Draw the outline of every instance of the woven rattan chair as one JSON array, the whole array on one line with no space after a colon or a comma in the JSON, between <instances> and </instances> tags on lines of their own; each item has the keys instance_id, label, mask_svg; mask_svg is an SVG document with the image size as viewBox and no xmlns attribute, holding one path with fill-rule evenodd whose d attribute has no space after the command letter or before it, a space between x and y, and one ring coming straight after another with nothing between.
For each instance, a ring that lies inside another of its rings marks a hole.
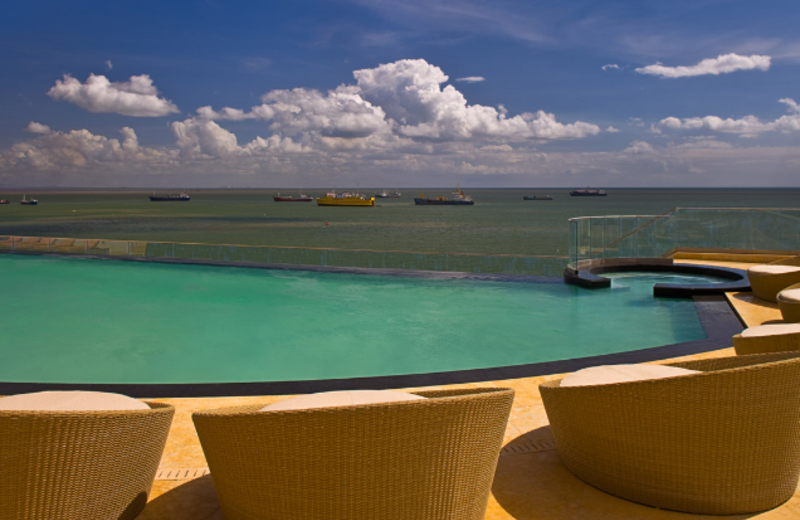
<instances>
[{"instance_id":1,"label":"woven rattan chair","mask_svg":"<svg viewBox=\"0 0 800 520\"><path fill-rule=\"evenodd\" d=\"M798 283L787 287L780 291L776 299L784 321L788 323L796 323L800 322L800 283Z\"/></svg>"},{"instance_id":2,"label":"woven rattan chair","mask_svg":"<svg viewBox=\"0 0 800 520\"><path fill-rule=\"evenodd\" d=\"M85 520L104 519L125 520L135 518L145 506L165 445L174 411L171 405L149 402L150 410L100 411L0 411L0 517L4 520Z\"/></svg>"},{"instance_id":3,"label":"woven rattan chair","mask_svg":"<svg viewBox=\"0 0 800 520\"><path fill-rule=\"evenodd\" d=\"M800 324L773 324L754 327L747 329L741 333L733 336L732 341L737 355L743 355L776 352L800 351Z\"/></svg>"},{"instance_id":4,"label":"woven rattan chair","mask_svg":"<svg viewBox=\"0 0 800 520\"><path fill-rule=\"evenodd\" d=\"M777 294L783 289L794 284L800 283L800 256L795 256L748 269L747 273L751 288L755 296L760 299L772 302L776 302ZM798 269L792 270L785 272L770 272L772 267L778 268L783 267L789 268L798 267Z\"/></svg>"},{"instance_id":5,"label":"woven rattan chair","mask_svg":"<svg viewBox=\"0 0 800 520\"><path fill-rule=\"evenodd\" d=\"M193 417L211 472L225 519L336 520L371 519L416 520L483 520L514 394L512 389L479 389L413 392L428 399L403 402L297 410L259 412L261 405L234 407L195 413Z\"/></svg>"},{"instance_id":6,"label":"woven rattan chair","mask_svg":"<svg viewBox=\"0 0 800 520\"><path fill-rule=\"evenodd\" d=\"M618 497L661 508L700 514L724 515L749 513L773 508L789 499L796 490L800 471L800 352L792 352L731 357L676 363L671 365L704 372L665 379L592 386L560 387L560 379L541 384L540 390L561 460L577 476L589 484Z\"/></svg>"}]
</instances>

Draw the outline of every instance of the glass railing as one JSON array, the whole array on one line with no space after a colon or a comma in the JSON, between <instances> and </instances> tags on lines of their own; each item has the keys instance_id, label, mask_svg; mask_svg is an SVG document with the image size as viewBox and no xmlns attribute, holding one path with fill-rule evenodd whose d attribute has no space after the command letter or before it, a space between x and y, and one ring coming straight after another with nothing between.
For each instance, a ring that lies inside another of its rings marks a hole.
<instances>
[{"instance_id":1,"label":"glass railing","mask_svg":"<svg viewBox=\"0 0 800 520\"><path fill-rule=\"evenodd\" d=\"M579 217L570 219L569 267L578 268L583 261L614 258L642 258L665 257L677 251L694 252L721 252L736 253L759 252L775 253L800 251L800 209L683 208L677 208L663 215L646 215Z\"/></svg>"},{"instance_id":2,"label":"glass railing","mask_svg":"<svg viewBox=\"0 0 800 520\"><path fill-rule=\"evenodd\" d=\"M564 257L548 256L504 255L363 250L261 246L221 245L113 240L9 236L0 236L0 251L83 255L107 257L117 257L195 261L222 264L288 265L297 266L388 269L418 270L516 275L561 276L568 260Z\"/></svg>"}]
</instances>

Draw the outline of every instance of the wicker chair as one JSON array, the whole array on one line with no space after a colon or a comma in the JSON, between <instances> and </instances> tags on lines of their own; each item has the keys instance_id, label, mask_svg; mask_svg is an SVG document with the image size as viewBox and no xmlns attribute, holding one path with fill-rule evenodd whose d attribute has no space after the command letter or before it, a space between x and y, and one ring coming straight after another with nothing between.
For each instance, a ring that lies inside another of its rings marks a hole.
<instances>
[{"instance_id":1,"label":"wicker chair","mask_svg":"<svg viewBox=\"0 0 800 520\"><path fill-rule=\"evenodd\" d=\"M787 287L779 292L776 299L784 321L788 323L796 323L800 322L800 283L798 283Z\"/></svg>"},{"instance_id":2,"label":"wicker chair","mask_svg":"<svg viewBox=\"0 0 800 520\"><path fill-rule=\"evenodd\" d=\"M0 411L0 516L3 520L42 519L74 520L103 519L126 520L135 518L145 506L165 445L174 411L171 405L149 402L150 410L102 411Z\"/></svg>"},{"instance_id":3,"label":"wicker chair","mask_svg":"<svg viewBox=\"0 0 800 520\"><path fill-rule=\"evenodd\" d=\"M773 508L789 499L796 490L800 469L800 352L792 352L730 357L677 363L671 365L705 372L665 379L592 386L560 387L560 380L546 382L539 387L561 460L574 474L589 484L618 497L660 508L700 514L724 515L749 513Z\"/></svg>"},{"instance_id":4,"label":"wicker chair","mask_svg":"<svg viewBox=\"0 0 800 520\"><path fill-rule=\"evenodd\" d=\"M242 406L195 413L193 417L211 472L224 516L227 520L254 519L306 520L312 519L483 520L514 394L512 389L479 389L413 392L428 399L391 403L297 410L259 412L260 406Z\"/></svg>"},{"instance_id":5,"label":"wicker chair","mask_svg":"<svg viewBox=\"0 0 800 520\"><path fill-rule=\"evenodd\" d=\"M741 333L733 336L732 341L737 355L743 355L776 352L800 351L800 324L788 323L790 324L775 324L763 325L747 329Z\"/></svg>"},{"instance_id":6,"label":"wicker chair","mask_svg":"<svg viewBox=\"0 0 800 520\"><path fill-rule=\"evenodd\" d=\"M755 296L760 299L772 302L776 302L777 294L783 289L794 284L800 283L800 256L795 256L748 269L747 273L751 288ZM779 273L771 272L773 266L790 268L793 267L798 267L798 269Z\"/></svg>"}]
</instances>

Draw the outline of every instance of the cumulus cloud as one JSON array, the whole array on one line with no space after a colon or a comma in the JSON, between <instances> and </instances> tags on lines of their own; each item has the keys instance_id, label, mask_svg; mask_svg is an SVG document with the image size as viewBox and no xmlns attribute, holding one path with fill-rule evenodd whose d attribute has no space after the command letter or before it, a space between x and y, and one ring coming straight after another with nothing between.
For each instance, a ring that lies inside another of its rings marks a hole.
<instances>
[{"instance_id":1,"label":"cumulus cloud","mask_svg":"<svg viewBox=\"0 0 800 520\"><path fill-rule=\"evenodd\" d=\"M257 116L253 113L246 113L241 109L237 109L226 107L217 112L213 110L211 106L205 106L197 109L198 118L210 120L227 120L240 121L246 119L253 119Z\"/></svg>"},{"instance_id":2,"label":"cumulus cloud","mask_svg":"<svg viewBox=\"0 0 800 520\"><path fill-rule=\"evenodd\" d=\"M398 134L417 139L454 140L467 140L479 138L498 138L507 140L579 138L599 133L600 129L596 125L580 122L565 124L557 122L554 115L541 111L523 114L510 118L493 107L478 105L468 105L465 96L451 85L440 88L449 78L441 69L420 59L384 64L372 69L356 70L354 74L361 97L372 104L380 107L395 124Z\"/></svg>"},{"instance_id":3,"label":"cumulus cloud","mask_svg":"<svg viewBox=\"0 0 800 520\"><path fill-rule=\"evenodd\" d=\"M624 153L635 154L649 154L654 152L654 147L648 143L643 141L633 141L624 151Z\"/></svg>"},{"instance_id":4,"label":"cumulus cloud","mask_svg":"<svg viewBox=\"0 0 800 520\"><path fill-rule=\"evenodd\" d=\"M308 132L315 132L327 137L360 138L384 131L388 131L390 125L383 110L364 99L356 86L342 86L325 94L315 90L299 88L289 90L274 90L262 96L263 105L254 108L253 112L259 117L268 120L272 120L271 130L290 135Z\"/></svg>"},{"instance_id":5,"label":"cumulus cloud","mask_svg":"<svg viewBox=\"0 0 800 520\"><path fill-rule=\"evenodd\" d=\"M489 174L507 169L501 165L524 163L533 146L549 140L579 139L602 132L599 126L581 121L561 122L555 115L541 110L512 115L500 104L497 108L468 103L466 98L454 85L448 85L448 76L439 68L423 60L403 60L353 72L355 80L328 91L300 88L268 91L258 105L248 108L201 106L193 116L169 123L176 145L166 148L148 148L140 145L136 134L131 128L122 128L122 136L116 139L92 134L86 130L46 133L0 152L0 177L10 170L71 171L79 167L96 172L110 171L122 163L143 172L170 171L216 175L223 171L231 175L262 171L318 175L322 172L352 175L356 171L399 171L422 172L453 170L478 174ZM112 83L104 76L91 76L84 84L66 75L49 93L52 98L69 101L91 110L144 115L178 111L172 104L161 97L148 76L135 76L127 83ZM268 133L241 143L232 127L246 120L263 122Z\"/></svg>"},{"instance_id":6,"label":"cumulus cloud","mask_svg":"<svg viewBox=\"0 0 800 520\"><path fill-rule=\"evenodd\" d=\"M230 108L214 111L210 106L198 109L198 117L211 120L220 119L237 120L251 118L271 121L270 130L291 136L303 134L311 137L345 139L370 139L373 145L404 140L449 142L458 141L502 140L507 141L575 139L597 134L601 131L597 125L581 122L567 124L557 121L555 115L541 111L508 117L506 109L467 104L465 96L452 85L442 86L449 78L441 69L421 59L396 61L373 68L354 71L356 85L343 85L326 93L310 89L274 90L262 96L262 105L252 107L249 112Z\"/></svg>"},{"instance_id":7,"label":"cumulus cloud","mask_svg":"<svg viewBox=\"0 0 800 520\"><path fill-rule=\"evenodd\" d=\"M481 82L485 80L485 78L480 76L472 76L468 77L458 78L455 80L458 82L466 82L470 83Z\"/></svg>"},{"instance_id":8,"label":"cumulus cloud","mask_svg":"<svg viewBox=\"0 0 800 520\"><path fill-rule=\"evenodd\" d=\"M663 128L678 130L709 130L719 132L737 134L743 137L754 137L765 132L777 132L788 133L800 131L800 108L794 100L789 98L785 98L778 101L787 105L789 113L771 122L762 122L755 116L749 115L739 119L729 118L724 119L717 116L711 116L687 118L668 117L661 120L658 125Z\"/></svg>"},{"instance_id":9,"label":"cumulus cloud","mask_svg":"<svg viewBox=\"0 0 800 520\"><path fill-rule=\"evenodd\" d=\"M170 101L159 96L151 78L145 74L131 77L128 82L110 82L105 76L90 74L85 84L65 73L63 80L57 80L54 86L47 93L53 100L63 100L77 105L91 112L108 112L137 117L157 117L179 112L178 108Z\"/></svg>"},{"instance_id":10,"label":"cumulus cloud","mask_svg":"<svg viewBox=\"0 0 800 520\"><path fill-rule=\"evenodd\" d=\"M778 101L787 105L789 112L795 114L800 113L800 107L797 102L790 98L783 98Z\"/></svg>"},{"instance_id":11,"label":"cumulus cloud","mask_svg":"<svg viewBox=\"0 0 800 520\"><path fill-rule=\"evenodd\" d=\"M659 62L655 64L635 69L638 73L642 74L659 76L663 78L676 78L706 75L718 75L743 70L750 70L757 69L765 71L769 69L771 64L770 56L755 55L747 56L741 56L733 53L721 55L716 58L705 59L693 66L668 67Z\"/></svg>"},{"instance_id":12,"label":"cumulus cloud","mask_svg":"<svg viewBox=\"0 0 800 520\"><path fill-rule=\"evenodd\" d=\"M611 69L615 69L619 70L621 68L619 65L615 64L607 64L600 67L605 71Z\"/></svg>"},{"instance_id":13,"label":"cumulus cloud","mask_svg":"<svg viewBox=\"0 0 800 520\"><path fill-rule=\"evenodd\" d=\"M14 144L11 148L3 151L0 156L9 167L24 167L36 169L57 169L75 167L84 167L109 163L156 162L168 160L171 152L138 146L138 139L134 130L128 127L120 129L122 140L96 135L84 129L67 132L49 132L29 141Z\"/></svg>"},{"instance_id":14,"label":"cumulus cloud","mask_svg":"<svg viewBox=\"0 0 800 520\"><path fill-rule=\"evenodd\" d=\"M29 133L40 134L46 134L51 132L50 126L36 122L31 121L28 125L24 130Z\"/></svg>"},{"instance_id":15,"label":"cumulus cloud","mask_svg":"<svg viewBox=\"0 0 800 520\"><path fill-rule=\"evenodd\" d=\"M207 157L212 158L221 158L272 153L302 153L307 152L308 148L295 142L290 138L274 134L266 139L258 137L244 146L239 146L237 138L233 133L223 128L213 121L197 118L190 118L184 121L177 121L170 124L177 141L177 146L182 157L187 158Z\"/></svg>"},{"instance_id":16,"label":"cumulus cloud","mask_svg":"<svg viewBox=\"0 0 800 520\"><path fill-rule=\"evenodd\" d=\"M620 130L612 126L608 126L605 130L606 132L613 133L618 133L622 130Z\"/></svg>"},{"instance_id":17,"label":"cumulus cloud","mask_svg":"<svg viewBox=\"0 0 800 520\"><path fill-rule=\"evenodd\" d=\"M177 140L177 145L183 157L203 154L214 157L224 157L238 152L239 148L236 136L231 132L221 127L213 121L198 119L188 119L182 122L178 121L171 123L172 130Z\"/></svg>"}]
</instances>

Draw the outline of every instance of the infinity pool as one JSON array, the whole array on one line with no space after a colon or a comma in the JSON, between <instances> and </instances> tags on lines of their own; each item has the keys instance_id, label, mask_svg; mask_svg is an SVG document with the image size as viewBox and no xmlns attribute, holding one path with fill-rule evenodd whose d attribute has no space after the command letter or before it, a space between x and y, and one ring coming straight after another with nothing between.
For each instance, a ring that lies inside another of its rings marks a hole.
<instances>
[{"instance_id":1,"label":"infinity pool","mask_svg":"<svg viewBox=\"0 0 800 520\"><path fill-rule=\"evenodd\" d=\"M193 383L293 381L425 373L526 364L629 351L704 338L704 333L692 300L653 299L652 283L665 280L665 275L615 275L611 290L588 290L557 283L523 283L435 279L93 260L0 255L0 381L63 383Z\"/></svg>"}]
</instances>

